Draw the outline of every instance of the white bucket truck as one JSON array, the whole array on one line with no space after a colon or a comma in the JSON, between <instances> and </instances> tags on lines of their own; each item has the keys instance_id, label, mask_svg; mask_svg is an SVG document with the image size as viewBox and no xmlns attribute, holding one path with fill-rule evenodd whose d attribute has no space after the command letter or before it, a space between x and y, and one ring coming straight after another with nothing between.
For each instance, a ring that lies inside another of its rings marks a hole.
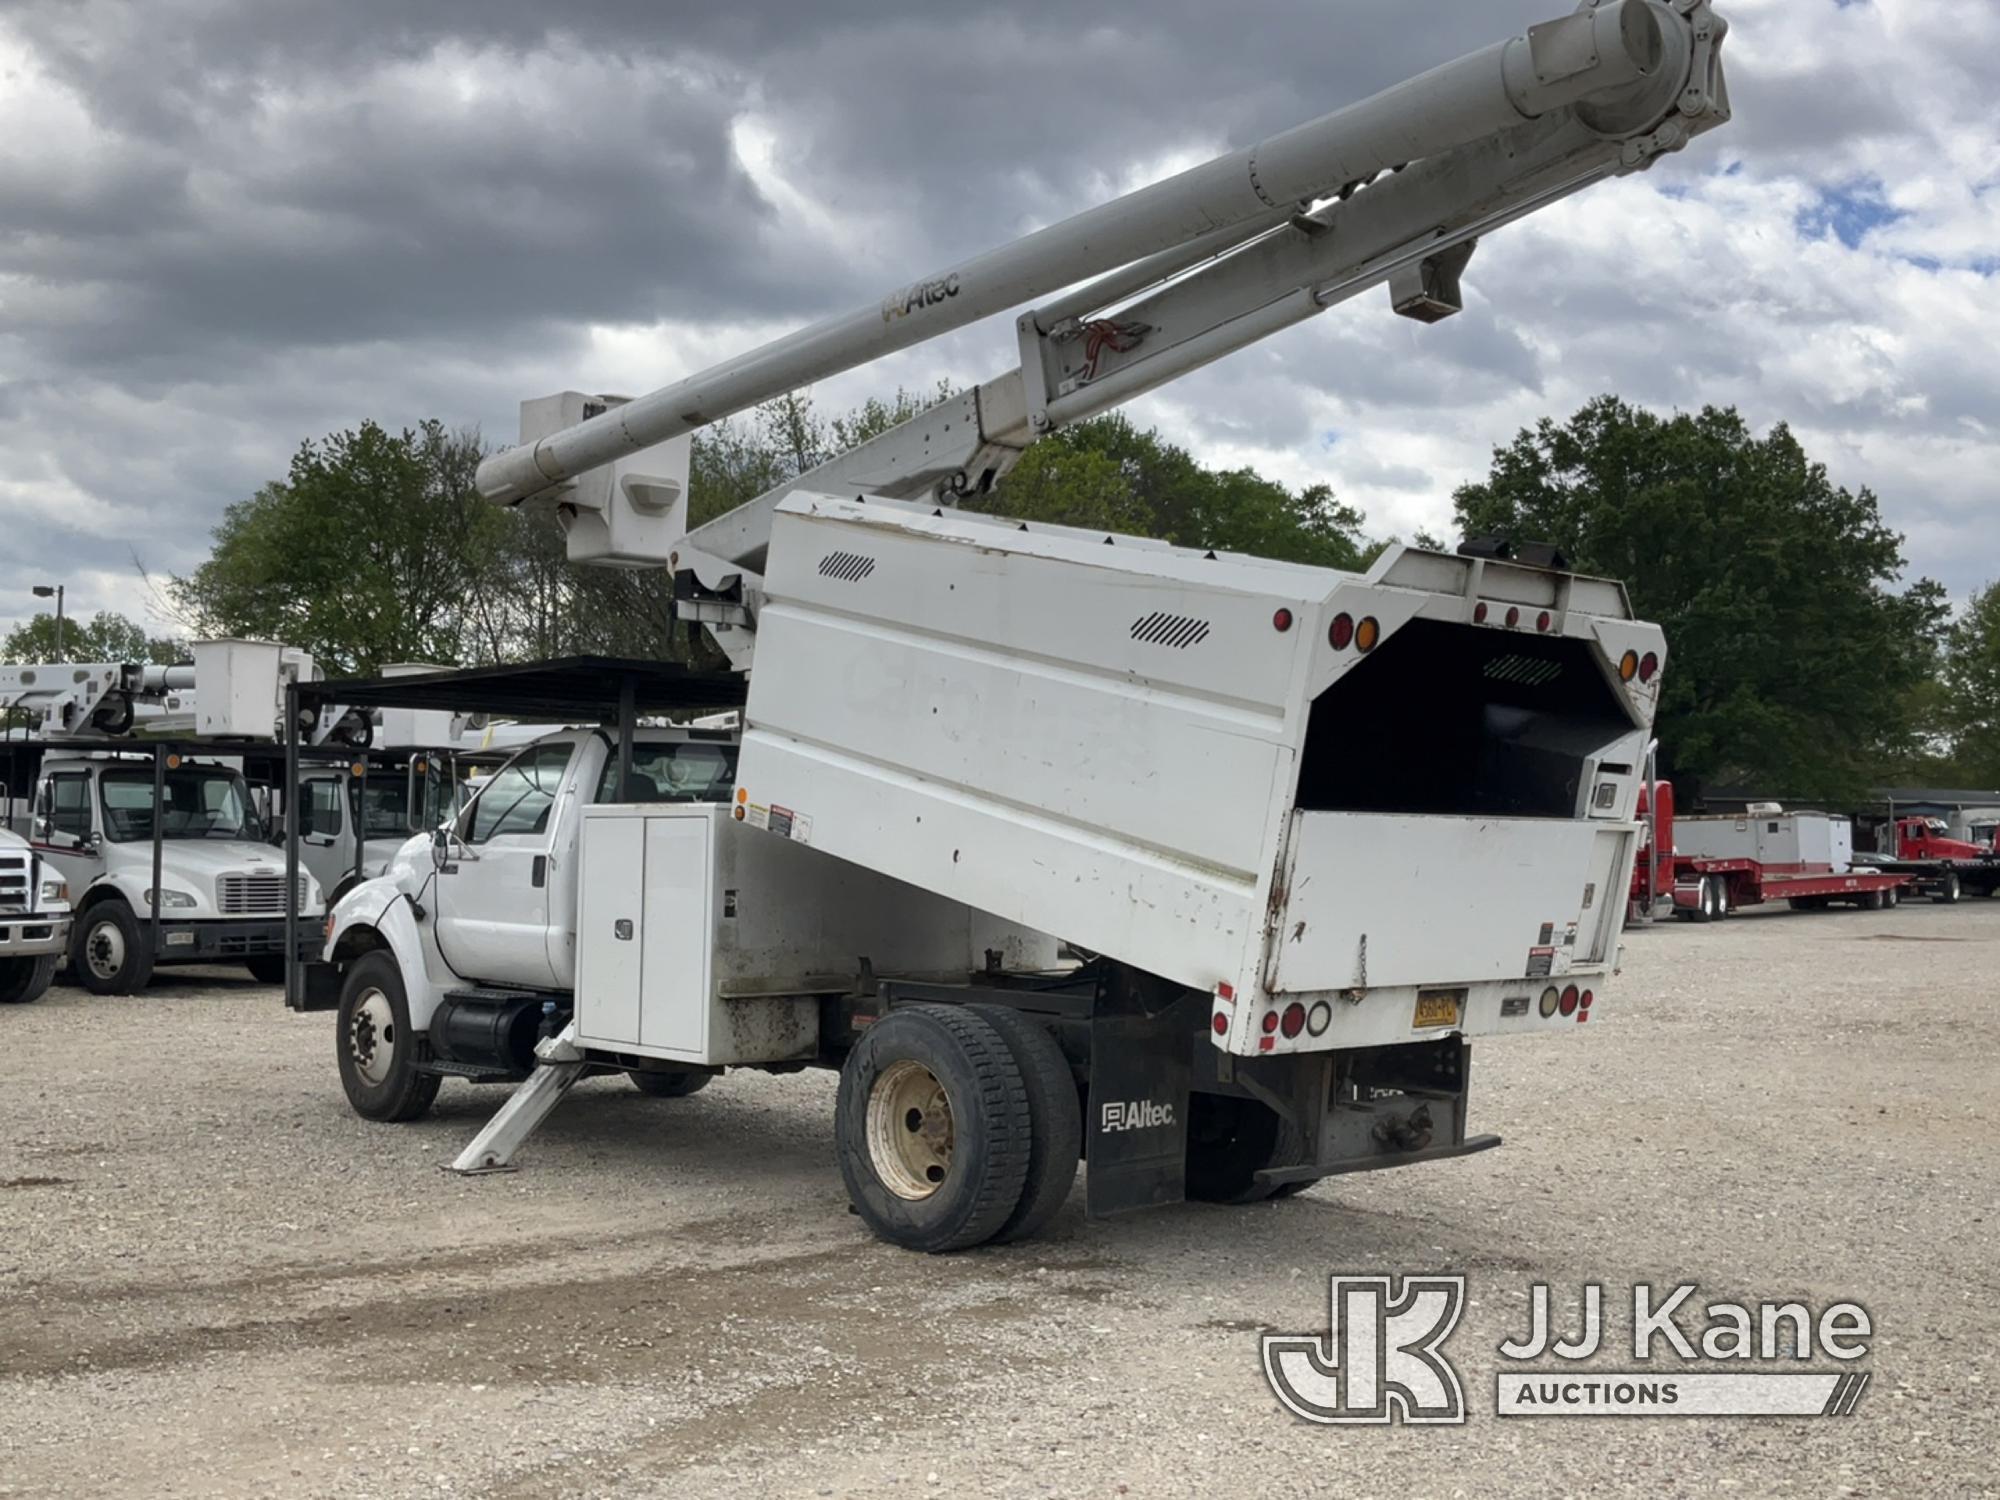
<instances>
[{"instance_id":1,"label":"white bucket truck","mask_svg":"<svg viewBox=\"0 0 2000 1500\"><path fill-rule=\"evenodd\" d=\"M97 994L126 994L143 988L158 963L243 963L261 980L282 978L286 902L282 853L272 848L233 750L270 745L277 735L287 679L313 671L309 656L271 643L215 640L194 645L192 666L162 668L127 664L66 664L0 668L0 703L40 713L39 766L27 822L33 853L66 883L76 910L67 948L72 981ZM296 892L301 912L323 911L318 883L307 875ZM171 743L134 744L134 734L174 735Z\"/></svg>"},{"instance_id":2,"label":"white bucket truck","mask_svg":"<svg viewBox=\"0 0 2000 1500\"><path fill-rule=\"evenodd\" d=\"M49 986L69 941L71 922L67 883L59 872L43 861L24 839L0 825L0 1004L25 1004L40 999ZM9 792L0 785L0 808L4 808Z\"/></svg>"},{"instance_id":3,"label":"white bucket truck","mask_svg":"<svg viewBox=\"0 0 2000 1500\"><path fill-rule=\"evenodd\" d=\"M1394 547L1364 576L969 514L957 502L986 493L1030 443L1376 286L1421 322L1451 316L1477 238L1587 185L1646 166L1727 119L1719 18L1700 0L1611 0L908 286L879 302L632 402L572 394L524 404L523 443L482 465L479 487L495 503L551 508L579 561L674 568L681 617L702 622L751 679L730 800L679 803L601 779L611 742L581 740L499 774L431 853L340 903L318 994L338 993L337 1057L353 1106L375 1119L420 1113L443 1075L530 1076L455 1165L498 1167L579 1076L619 1068L661 1094L689 1093L723 1067L840 1069L834 1136L852 1204L876 1233L910 1248L945 1250L1035 1233L1063 1199L1082 1155L1093 1214L1197 1197L1245 1202L1335 1174L1455 1158L1499 1143L1468 1131L1471 1041L1569 1033L1594 1015L1612 974L1638 828L1634 811L1666 646L1613 583L1573 576L1551 552L1491 542L1454 557ZM691 533L684 529L689 434L764 398L1058 291L1017 321L1022 365ZM486 836L538 809L513 846ZM1062 968L1056 939L1096 957Z\"/></svg>"}]
</instances>

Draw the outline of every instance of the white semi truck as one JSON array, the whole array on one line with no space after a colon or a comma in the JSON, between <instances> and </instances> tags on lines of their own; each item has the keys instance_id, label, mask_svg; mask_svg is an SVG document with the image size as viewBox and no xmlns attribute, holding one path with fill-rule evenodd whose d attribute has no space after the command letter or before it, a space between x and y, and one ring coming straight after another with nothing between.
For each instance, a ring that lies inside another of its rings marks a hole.
<instances>
[{"instance_id":1,"label":"white semi truck","mask_svg":"<svg viewBox=\"0 0 2000 1500\"><path fill-rule=\"evenodd\" d=\"M26 841L0 825L0 1004L26 1004L40 999L50 984L69 941L71 922L67 883L59 872L45 863ZM0 785L0 807L4 807L10 792Z\"/></svg>"},{"instance_id":2,"label":"white semi truck","mask_svg":"<svg viewBox=\"0 0 2000 1500\"><path fill-rule=\"evenodd\" d=\"M58 663L0 667L0 706L38 714L33 792L15 812L41 865L65 882L75 909L67 951L71 981L97 994L127 994L143 989L158 964L243 962L256 977L273 983L283 976L286 902L284 856L272 848L234 753L274 743L287 680L314 673L310 656L269 642L197 642L188 666ZM298 882L296 897L301 911L324 911L319 884L307 873Z\"/></svg>"},{"instance_id":3,"label":"white semi truck","mask_svg":"<svg viewBox=\"0 0 2000 1500\"><path fill-rule=\"evenodd\" d=\"M1245 1201L1335 1174L1451 1158L1499 1144L1467 1128L1471 1040L1560 1034L1590 1020L1612 974L1638 828L1634 811L1666 646L1614 583L1574 576L1546 549L1391 550L1364 576L966 513L1035 439L1384 283L1398 312L1430 323L1459 310L1459 280L1478 237L1596 181L1642 168L1728 118L1719 18L1699 0L1597 3L1361 103L898 290L885 300L633 402L568 394L523 406L523 443L481 467L488 499L553 509L578 560L675 569L682 617L702 621L751 679L729 800L660 801L635 782L602 784L608 740L533 751L489 782L455 828L339 904L312 992L338 1002L337 1053L353 1107L376 1119L419 1114L443 1075L528 1078L456 1165L498 1167L579 1076L616 1068L684 1093L723 1068L839 1067L835 1139L853 1207L880 1236L938 1251L1034 1233L1063 1199L1082 1154L1093 1214L1195 1197ZM732 410L1097 275L1018 319L1022 366L690 534L684 529L689 434ZM526 805L525 780L548 807L512 849L479 837ZM1096 956L1062 966L1056 941Z\"/></svg>"}]
</instances>

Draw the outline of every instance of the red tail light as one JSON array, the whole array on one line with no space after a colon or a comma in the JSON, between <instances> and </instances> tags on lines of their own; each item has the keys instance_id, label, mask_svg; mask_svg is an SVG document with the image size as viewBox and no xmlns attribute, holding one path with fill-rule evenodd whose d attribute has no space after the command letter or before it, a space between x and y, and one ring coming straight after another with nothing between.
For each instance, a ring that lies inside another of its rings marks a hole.
<instances>
[{"instance_id":1,"label":"red tail light","mask_svg":"<svg viewBox=\"0 0 2000 1500\"><path fill-rule=\"evenodd\" d=\"M1355 622L1351 615L1343 613L1335 617L1329 630L1329 642L1335 650L1345 650L1353 642L1355 631Z\"/></svg>"},{"instance_id":2,"label":"red tail light","mask_svg":"<svg viewBox=\"0 0 2000 1500\"><path fill-rule=\"evenodd\" d=\"M1280 1017L1277 1011L1270 1011L1263 1016L1261 1024L1263 1032L1268 1035L1277 1031L1280 1023Z\"/></svg>"},{"instance_id":3,"label":"red tail light","mask_svg":"<svg viewBox=\"0 0 2000 1500\"><path fill-rule=\"evenodd\" d=\"M1510 607L1506 616L1506 625L1510 628L1517 628L1521 618L1521 611L1516 607Z\"/></svg>"},{"instance_id":4,"label":"red tail light","mask_svg":"<svg viewBox=\"0 0 2000 1500\"><path fill-rule=\"evenodd\" d=\"M1220 1036L1226 1035L1229 1029L1229 1018L1225 1015L1217 1012L1212 1019L1212 1028L1215 1035Z\"/></svg>"},{"instance_id":5,"label":"red tail light","mask_svg":"<svg viewBox=\"0 0 2000 1500\"><path fill-rule=\"evenodd\" d=\"M1594 993L1586 990L1582 994L1579 1002L1580 1008L1584 1011L1588 1011L1594 1002Z\"/></svg>"},{"instance_id":6,"label":"red tail light","mask_svg":"<svg viewBox=\"0 0 2000 1500\"><path fill-rule=\"evenodd\" d=\"M1580 998L1578 988L1573 985L1564 988L1560 998L1560 1014L1566 1018L1573 1015L1578 1009Z\"/></svg>"},{"instance_id":7,"label":"red tail light","mask_svg":"<svg viewBox=\"0 0 2000 1500\"><path fill-rule=\"evenodd\" d=\"M1306 1010L1301 1002L1292 1002L1283 1013L1282 1024L1282 1033L1288 1039L1293 1039L1299 1036L1306 1026Z\"/></svg>"},{"instance_id":8,"label":"red tail light","mask_svg":"<svg viewBox=\"0 0 2000 1500\"><path fill-rule=\"evenodd\" d=\"M1475 624L1485 624L1489 616L1489 608L1486 603L1481 602L1476 605L1473 618Z\"/></svg>"},{"instance_id":9,"label":"red tail light","mask_svg":"<svg viewBox=\"0 0 2000 1500\"><path fill-rule=\"evenodd\" d=\"M1647 653L1641 661L1638 670L1638 676L1642 683L1650 683L1658 673L1659 667L1659 661L1657 655L1653 653Z\"/></svg>"},{"instance_id":10,"label":"red tail light","mask_svg":"<svg viewBox=\"0 0 2000 1500\"><path fill-rule=\"evenodd\" d=\"M1551 612L1543 611L1537 616L1537 628L1539 632L1546 633L1552 628L1553 618Z\"/></svg>"},{"instance_id":11,"label":"red tail light","mask_svg":"<svg viewBox=\"0 0 2000 1500\"><path fill-rule=\"evenodd\" d=\"M1275 612L1273 619L1273 627L1280 633L1288 632L1292 628L1294 621L1293 612L1288 609L1282 608Z\"/></svg>"}]
</instances>

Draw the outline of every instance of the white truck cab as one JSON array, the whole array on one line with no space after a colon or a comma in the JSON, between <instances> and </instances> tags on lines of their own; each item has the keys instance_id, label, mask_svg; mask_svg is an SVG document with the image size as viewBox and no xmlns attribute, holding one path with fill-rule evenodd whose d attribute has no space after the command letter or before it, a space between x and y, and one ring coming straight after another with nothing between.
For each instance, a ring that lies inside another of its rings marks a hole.
<instances>
[{"instance_id":1,"label":"white truck cab","mask_svg":"<svg viewBox=\"0 0 2000 1500\"><path fill-rule=\"evenodd\" d=\"M300 770L299 860L335 904L354 884L386 874L398 849L414 835L428 834L454 812L446 761L438 755L421 753L401 757L393 764L308 764ZM282 817L281 801L273 812L273 822Z\"/></svg>"},{"instance_id":2,"label":"white truck cab","mask_svg":"<svg viewBox=\"0 0 2000 1500\"><path fill-rule=\"evenodd\" d=\"M567 989L575 980L576 851L583 806L617 801L615 752L609 734L578 728L554 733L523 748L489 777L437 838L404 839L381 875L355 885L334 904L328 924L328 956L339 959L354 953L363 934L394 949L403 970L412 1025L420 1032L447 989L467 980L502 986ZM629 799L651 803L726 803L734 786L737 749L733 732L647 728L636 735ZM325 983L326 966L316 964L308 983Z\"/></svg>"},{"instance_id":3,"label":"white truck cab","mask_svg":"<svg viewBox=\"0 0 2000 1500\"><path fill-rule=\"evenodd\" d=\"M125 994L143 988L156 964L243 962L258 979L277 983L283 976L285 919L284 858L268 842L241 772L224 762L173 755L165 758L163 803L155 803L155 768L150 755L51 752L43 761L29 833L34 853L67 883L76 911L68 951L74 980L96 994ZM323 909L319 883L302 873L298 895L300 913L317 916ZM155 822L160 836L159 909L154 923L153 870Z\"/></svg>"},{"instance_id":4,"label":"white truck cab","mask_svg":"<svg viewBox=\"0 0 2000 1500\"><path fill-rule=\"evenodd\" d=\"M23 839L0 826L0 1004L29 1004L45 994L69 940L71 921L67 884L61 873L49 865ZM0 808L6 807L5 790L0 788Z\"/></svg>"}]
</instances>

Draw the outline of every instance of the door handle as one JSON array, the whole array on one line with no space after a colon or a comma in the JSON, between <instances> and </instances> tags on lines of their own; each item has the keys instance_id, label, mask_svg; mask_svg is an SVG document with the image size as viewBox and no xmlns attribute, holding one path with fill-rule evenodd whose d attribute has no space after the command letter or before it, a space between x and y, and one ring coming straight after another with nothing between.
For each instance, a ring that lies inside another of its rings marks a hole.
<instances>
[{"instance_id":1,"label":"door handle","mask_svg":"<svg viewBox=\"0 0 2000 1500\"><path fill-rule=\"evenodd\" d=\"M531 883L533 887L539 889L545 887L547 871L547 855L536 855L533 859L531 869Z\"/></svg>"}]
</instances>

